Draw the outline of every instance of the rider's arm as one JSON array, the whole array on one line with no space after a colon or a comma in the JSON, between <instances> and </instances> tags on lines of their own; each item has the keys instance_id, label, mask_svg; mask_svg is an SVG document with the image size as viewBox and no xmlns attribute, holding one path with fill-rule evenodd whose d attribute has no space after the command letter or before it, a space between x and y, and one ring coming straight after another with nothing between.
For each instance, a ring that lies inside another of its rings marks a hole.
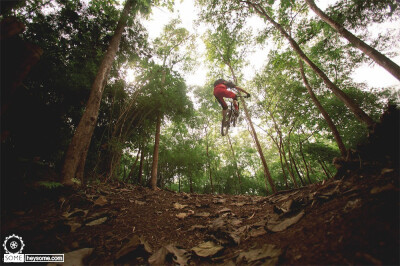
<instances>
[{"instance_id":1,"label":"rider's arm","mask_svg":"<svg viewBox=\"0 0 400 266\"><path fill-rule=\"evenodd\" d=\"M250 94L248 92L241 88L237 86L234 87L237 89L237 90L247 94L247 97L250 97Z\"/></svg>"}]
</instances>

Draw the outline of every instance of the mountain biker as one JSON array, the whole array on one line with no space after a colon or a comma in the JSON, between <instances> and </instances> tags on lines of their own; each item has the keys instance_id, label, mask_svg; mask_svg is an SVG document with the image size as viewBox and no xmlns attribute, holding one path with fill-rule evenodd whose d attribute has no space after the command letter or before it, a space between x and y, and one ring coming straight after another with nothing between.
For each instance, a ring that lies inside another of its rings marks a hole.
<instances>
[{"instance_id":1,"label":"mountain biker","mask_svg":"<svg viewBox=\"0 0 400 266\"><path fill-rule=\"evenodd\" d=\"M222 98L232 98L235 110L235 115L238 116L239 112L238 113L239 109L237 102L237 95L233 92L227 89L229 88L233 88L244 93L246 93L246 97L250 97L250 94L241 88L237 86L233 83L229 81L227 81L223 79L219 79L214 82L214 93L213 93L215 97L223 108L222 112L223 118L222 122L223 121L225 121L225 117L227 112L228 106L224 99Z\"/></svg>"}]
</instances>

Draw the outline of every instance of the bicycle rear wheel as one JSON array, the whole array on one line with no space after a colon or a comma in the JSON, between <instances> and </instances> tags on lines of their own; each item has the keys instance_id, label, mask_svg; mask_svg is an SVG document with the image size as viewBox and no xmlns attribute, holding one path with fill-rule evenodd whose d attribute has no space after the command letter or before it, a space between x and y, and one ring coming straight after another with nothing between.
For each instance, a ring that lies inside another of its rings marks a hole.
<instances>
[{"instance_id":1,"label":"bicycle rear wheel","mask_svg":"<svg viewBox=\"0 0 400 266\"><path fill-rule=\"evenodd\" d=\"M226 116L225 117L225 121L224 119L221 123L221 135L224 136L227 134L230 126L232 113L230 109L227 112Z\"/></svg>"},{"instance_id":2,"label":"bicycle rear wheel","mask_svg":"<svg viewBox=\"0 0 400 266\"><path fill-rule=\"evenodd\" d=\"M231 119L232 123L231 121L233 127L237 126L236 125L237 120L237 116L234 114L233 114Z\"/></svg>"}]
</instances>

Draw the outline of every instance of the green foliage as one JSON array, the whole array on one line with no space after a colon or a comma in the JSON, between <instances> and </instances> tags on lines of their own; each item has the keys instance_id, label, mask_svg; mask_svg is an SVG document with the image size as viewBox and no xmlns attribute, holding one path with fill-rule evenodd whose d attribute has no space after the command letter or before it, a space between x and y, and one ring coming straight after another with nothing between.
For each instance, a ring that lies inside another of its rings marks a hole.
<instances>
[{"instance_id":1,"label":"green foliage","mask_svg":"<svg viewBox=\"0 0 400 266\"><path fill-rule=\"evenodd\" d=\"M49 190L53 190L58 188L63 187L63 184L59 183L60 182L44 181L38 181L36 184L41 188L43 188Z\"/></svg>"},{"instance_id":2,"label":"green foliage","mask_svg":"<svg viewBox=\"0 0 400 266\"><path fill-rule=\"evenodd\" d=\"M205 60L210 70L203 86L188 87L184 74L193 73L199 61L196 35L191 34L177 18L166 24L159 37L152 42L136 14L147 17L155 4L173 9L173 1L159 1L139 0L134 5L104 92L96 127L88 153L86 172L95 183L107 177L138 184L140 151L144 151L142 184L146 185L151 171L154 132L157 115L162 114L162 123L158 171L158 186L186 192L266 195L267 191L264 171L252 138L244 121L230 132L231 147L227 139L220 136L221 108L212 93L215 78L235 79L250 91L253 97L246 100L250 114L256 122L259 139L278 191L294 187L290 171L300 184L300 177L307 182L319 182L326 177L321 163L333 174L332 159L340 154L327 124L310 99L299 72L298 58L278 32L268 24L257 35L247 22L259 15L253 7L242 1L200 0L201 22L208 26L202 37L206 49ZM121 3L115 0L69 1L46 1L32 0L12 11L27 26L22 38L41 47L44 52L39 63L35 66L16 93L14 106L4 120L11 135L1 148L13 158L38 158L59 170L64 153L83 111L95 74L119 20ZM310 11L303 1L286 0L278 1L260 1L260 6L282 25L300 45L307 55L345 92L361 106L374 120L378 118L387 102L396 100L395 90L372 89L352 81L353 70L365 60L365 56L346 43L326 24L309 16ZM382 22L394 19L400 10L394 1L366 1L352 0L338 2L328 9L328 14L351 29L364 29L374 21ZM342 137L347 148L353 148L366 137L367 131L326 87L317 75L306 66L305 72L314 93L331 117ZM257 41L272 48L266 55L265 67L256 73L253 79L245 82L243 72ZM61 185L56 182L41 181L39 186L52 191ZM389 47L384 36L371 41L378 47ZM127 81L128 69L133 69L135 77L131 83ZM300 172L294 170L293 160Z\"/></svg>"}]
</instances>

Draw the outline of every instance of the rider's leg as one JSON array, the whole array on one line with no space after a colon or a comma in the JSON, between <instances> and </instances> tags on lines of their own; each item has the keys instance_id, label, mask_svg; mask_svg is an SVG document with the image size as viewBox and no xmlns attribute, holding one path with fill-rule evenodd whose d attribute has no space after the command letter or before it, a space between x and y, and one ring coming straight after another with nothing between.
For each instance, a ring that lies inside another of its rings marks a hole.
<instances>
[{"instance_id":1,"label":"rider's leg","mask_svg":"<svg viewBox=\"0 0 400 266\"><path fill-rule=\"evenodd\" d=\"M239 111L239 107L236 99L234 99L233 102L234 107L237 112Z\"/></svg>"}]
</instances>

